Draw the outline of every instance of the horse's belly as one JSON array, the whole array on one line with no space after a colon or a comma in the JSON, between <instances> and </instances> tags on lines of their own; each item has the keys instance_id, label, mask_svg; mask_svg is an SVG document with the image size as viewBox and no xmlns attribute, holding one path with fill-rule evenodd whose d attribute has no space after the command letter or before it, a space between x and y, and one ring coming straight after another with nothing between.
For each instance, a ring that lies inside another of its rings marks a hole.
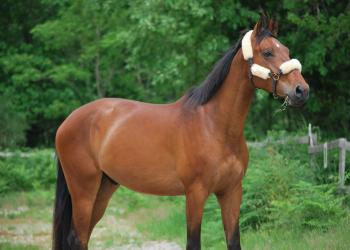
<instances>
[{"instance_id":1,"label":"horse's belly","mask_svg":"<svg viewBox=\"0 0 350 250\"><path fill-rule=\"evenodd\" d=\"M113 165L115 166L108 167L102 170L110 177L121 185L133 190L139 192L157 195L179 195L184 194L184 188L183 184L176 174L176 172L171 170L172 169L150 166L141 166Z\"/></svg>"},{"instance_id":2,"label":"horse's belly","mask_svg":"<svg viewBox=\"0 0 350 250\"><path fill-rule=\"evenodd\" d=\"M141 146L143 144L136 143L130 144L132 143L113 143L101 156L99 163L100 167L104 172L118 183L131 189L140 192L158 195L179 195L184 193L184 187L178 175L176 165L176 157L159 146L155 143L145 143Z\"/></svg>"}]
</instances>

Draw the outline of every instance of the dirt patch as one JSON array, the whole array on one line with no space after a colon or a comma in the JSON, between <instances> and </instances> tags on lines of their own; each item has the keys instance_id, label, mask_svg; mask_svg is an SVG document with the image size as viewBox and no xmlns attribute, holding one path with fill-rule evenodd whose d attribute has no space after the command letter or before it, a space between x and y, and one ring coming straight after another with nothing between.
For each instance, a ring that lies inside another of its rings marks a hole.
<instances>
[{"instance_id":1,"label":"dirt patch","mask_svg":"<svg viewBox=\"0 0 350 250\"><path fill-rule=\"evenodd\" d=\"M12 224L10 219L5 223L1 222L0 231L0 243L13 243L25 245L38 245L42 247L42 249L50 249L51 229L51 224L43 222L21 219L22 220L15 219Z\"/></svg>"},{"instance_id":2,"label":"dirt patch","mask_svg":"<svg viewBox=\"0 0 350 250\"><path fill-rule=\"evenodd\" d=\"M147 241L149 242L145 242L140 246L130 245L126 245L119 247L113 249L122 250L181 250L181 247L175 243L171 242L163 241Z\"/></svg>"}]
</instances>

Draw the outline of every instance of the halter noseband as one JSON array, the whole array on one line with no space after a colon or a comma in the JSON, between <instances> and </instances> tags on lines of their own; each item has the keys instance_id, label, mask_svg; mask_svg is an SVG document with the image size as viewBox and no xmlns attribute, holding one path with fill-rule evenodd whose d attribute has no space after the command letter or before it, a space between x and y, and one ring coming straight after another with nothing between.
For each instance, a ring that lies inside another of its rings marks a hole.
<instances>
[{"instance_id":1,"label":"halter noseband","mask_svg":"<svg viewBox=\"0 0 350 250\"><path fill-rule=\"evenodd\" d=\"M274 98L277 98L277 84L281 76L287 74L296 69L301 72L302 67L300 62L296 59L292 59L282 63L279 67L278 73L272 71L269 69L259 65L253 63L253 49L251 43L251 36L254 30L249 30L244 36L242 40L242 50L244 59L247 61L250 67L249 73L249 77L254 87L255 86L252 80L253 76L256 76L265 79L272 78L272 89Z\"/></svg>"}]
</instances>

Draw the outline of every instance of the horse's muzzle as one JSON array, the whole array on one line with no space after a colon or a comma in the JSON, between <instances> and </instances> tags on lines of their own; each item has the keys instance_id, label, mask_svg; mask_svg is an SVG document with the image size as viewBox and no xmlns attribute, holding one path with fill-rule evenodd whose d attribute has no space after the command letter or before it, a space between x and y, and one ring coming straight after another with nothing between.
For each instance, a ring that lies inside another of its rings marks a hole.
<instances>
[{"instance_id":1,"label":"horse's muzzle","mask_svg":"<svg viewBox=\"0 0 350 250\"><path fill-rule=\"evenodd\" d=\"M307 84L306 87L300 84L298 84L295 89L294 91L295 92L288 95L289 99L289 103L288 103L290 106L299 107L303 106L305 104L309 97L309 88Z\"/></svg>"}]
</instances>

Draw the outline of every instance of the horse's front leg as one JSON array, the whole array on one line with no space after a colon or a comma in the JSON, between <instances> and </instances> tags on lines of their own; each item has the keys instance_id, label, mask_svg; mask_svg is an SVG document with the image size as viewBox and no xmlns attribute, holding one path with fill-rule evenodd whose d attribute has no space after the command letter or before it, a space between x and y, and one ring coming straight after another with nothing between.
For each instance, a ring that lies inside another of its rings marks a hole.
<instances>
[{"instance_id":1,"label":"horse's front leg","mask_svg":"<svg viewBox=\"0 0 350 250\"><path fill-rule=\"evenodd\" d=\"M240 206L242 198L242 186L240 182L232 188L229 188L222 193L216 194L218 200L221 208L222 219L224 227L227 245L227 249L232 250L240 250L241 248L240 241L239 222Z\"/></svg>"},{"instance_id":2,"label":"horse's front leg","mask_svg":"<svg viewBox=\"0 0 350 250\"><path fill-rule=\"evenodd\" d=\"M201 250L201 241L200 237L201 233L201 224L204 206L206 200L208 196L208 192L204 189L203 189L201 185L195 185L190 188L186 193L186 209L187 231L187 245L186 250Z\"/></svg>"}]
</instances>

